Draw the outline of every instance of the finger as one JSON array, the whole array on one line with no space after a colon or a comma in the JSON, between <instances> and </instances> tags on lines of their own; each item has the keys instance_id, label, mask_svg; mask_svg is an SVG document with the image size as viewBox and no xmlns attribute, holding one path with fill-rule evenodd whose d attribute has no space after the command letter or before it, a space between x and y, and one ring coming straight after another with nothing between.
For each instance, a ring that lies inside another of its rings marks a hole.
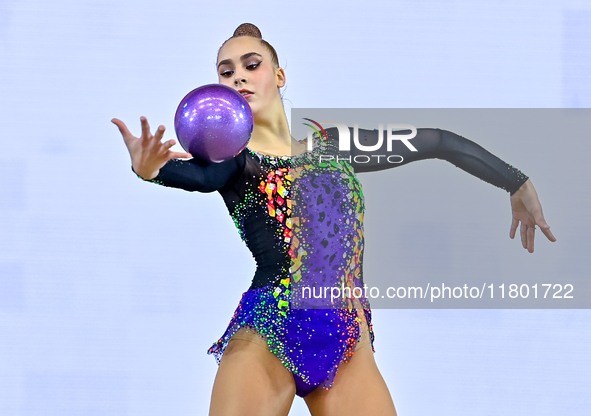
<instances>
[{"instance_id":1,"label":"finger","mask_svg":"<svg viewBox=\"0 0 591 416\"><path fill-rule=\"evenodd\" d=\"M118 127L121 133L124 137L127 136L132 136L130 132L126 126L125 123L118 119L114 118L110 121L112 122Z\"/></svg>"},{"instance_id":2,"label":"finger","mask_svg":"<svg viewBox=\"0 0 591 416\"><path fill-rule=\"evenodd\" d=\"M162 124L161 126L159 126L155 133L154 138L158 141L160 142L162 140L164 132L165 132L165 128Z\"/></svg>"},{"instance_id":3,"label":"finger","mask_svg":"<svg viewBox=\"0 0 591 416\"><path fill-rule=\"evenodd\" d=\"M115 119L110 120L118 127L126 146L129 148L131 147L134 140L139 140L134 136L132 135L125 124L121 120Z\"/></svg>"},{"instance_id":4,"label":"finger","mask_svg":"<svg viewBox=\"0 0 591 416\"><path fill-rule=\"evenodd\" d=\"M168 149L169 149L176 144L176 141L173 139L171 139L164 143L165 148Z\"/></svg>"},{"instance_id":5,"label":"finger","mask_svg":"<svg viewBox=\"0 0 591 416\"><path fill-rule=\"evenodd\" d=\"M146 117L142 116L143 117L140 117L142 128L142 139L149 139L151 135L148 122Z\"/></svg>"},{"instance_id":6,"label":"finger","mask_svg":"<svg viewBox=\"0 0 591 416\"><path fill-rule=\"evenodd\" d=\"M535 222L540 226L541 231L545 234L544 235L551 241L555 243L556 239L550 230L550 226L546 223L543 217L542 216L541 220Z\"/></svg>"},{"instance_id":7,"label":"finger","mask_svg":"<svg viewBox=\"0 0 591 416\"><path fill-rule=\"evenodd\" d=\"M522 221L520 229L521 239L522 245L524 249L527 249L527 230L525 224L524 225Z\"/></svg>"},{"instance_id":8,"label":"finger","mask_svg":"<svg viewBox=\"0 0 591 416\"><path fill-rule=\"evenodd\" d=\"M512 223L510 229L510 237L512 240L515 236L516 231L519 224L519 220L517 220L514 216L512 219Z\"/></svg>"},{"instance_id":9,"label":"finger","mask_svg":"<svg viewBox=\"0 0 591 416\"><path fill-rule=\"evenodd\" d=\"M167 150L174 146L176 143L177 142L173 139L171 139L164 143L164 145ZM184 155L181 157L186 158L191 158L194 156L190 153L186 152L185 153L181 152L172 152L178 155Z\"/></svg>"},{"instance_id":10,"label":"finger","mask_svg":"<svg viewBox=\"0 0 591 416\"><path fill-rule=\"evenodd\" d=\"M555 242L556 240L555 236L554 236L550 230L550 228L546 223L546 226L544 227L540 226L540 228L544 234L550 241Z\"/></svg>"},{"instance_id":11,"label":"finger","mask_svg":"<svg viewBox=\"0 0 591 416\"><path fill-rule=\"evenodd\" d=\"M532 253L534 252L534 243L535 231L535 227L526 226L527 228L527 247L529 252Z\"/></svg>"},{"instance_id":12,"label":"finger","mask_svg":"<svg viewBox=\"0 0 591 416\"><path fill-rule=\"evenodd\" d=\"M193 158L193 155L189 153L175 152L171 152L170 155L171 158Z\"/></svg>"},{"instance_id":13,"label":"finger","mask_svg":"<svg viewBox=\"0 0 591 416\"><path fill-rule=\"evenodd\" d=\"M187 152L171 152L172 158L193 158L193 155ZM176 144L176 141L172 139L164 143L165 149L169 149Z\"/></svg>"}]
</instances>

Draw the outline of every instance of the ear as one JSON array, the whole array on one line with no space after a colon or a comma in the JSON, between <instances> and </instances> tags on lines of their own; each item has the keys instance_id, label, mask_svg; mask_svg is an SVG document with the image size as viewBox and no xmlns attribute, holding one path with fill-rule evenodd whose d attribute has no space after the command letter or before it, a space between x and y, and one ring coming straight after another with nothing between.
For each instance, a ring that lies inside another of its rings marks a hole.
<instances>
[{"instance_id":1,"label":"ear","mask_svg":"<svg viewBox=\"0 0 591 416\"><path fill-rule=\"evenodd\" d=\"M277 68L276 71L277 83L277 87L280 88L284 86L286 82L286 78L284 70L281 68Z\"/></svg>"}]
</instances>

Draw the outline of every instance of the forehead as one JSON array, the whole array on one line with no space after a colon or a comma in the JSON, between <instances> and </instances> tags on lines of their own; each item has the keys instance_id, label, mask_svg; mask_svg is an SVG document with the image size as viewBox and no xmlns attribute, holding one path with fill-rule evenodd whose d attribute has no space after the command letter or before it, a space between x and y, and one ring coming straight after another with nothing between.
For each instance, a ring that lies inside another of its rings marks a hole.
<instances>
[{"instance_id":1,"label":"forehead","mask_svg":"<svg viewBox=\"0 0 591 416\"><path fill-rule=\"evenodd\" d=\"M241 37L232 38L226 42L219 52L217 62L218 63L222 60L230 59L237 62L243 54L250 52L256 52L260 54L264 57L268 57L268 53L261 43L260 39L249 36L239 36Z\"/></svg>"}]
</instances>

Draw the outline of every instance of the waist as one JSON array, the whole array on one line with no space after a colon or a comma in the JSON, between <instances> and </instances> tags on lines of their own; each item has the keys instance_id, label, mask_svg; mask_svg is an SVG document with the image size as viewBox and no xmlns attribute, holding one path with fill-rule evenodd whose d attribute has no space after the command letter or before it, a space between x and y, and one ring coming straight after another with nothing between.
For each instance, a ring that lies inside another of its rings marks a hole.
<instances>
[{"instance_id":1,"label":"waist","mask_svg":"<svg viewBox=\"0 0 591 416\"><path fill-rule=\"evenodd\" d=\"M267 286L274 286L279 283L281 279L289 277L289 262L281 262L281 263L261 265L257 265L257 266L251 285L249 289L255 289Z\"/></svg>"}]
</instances>

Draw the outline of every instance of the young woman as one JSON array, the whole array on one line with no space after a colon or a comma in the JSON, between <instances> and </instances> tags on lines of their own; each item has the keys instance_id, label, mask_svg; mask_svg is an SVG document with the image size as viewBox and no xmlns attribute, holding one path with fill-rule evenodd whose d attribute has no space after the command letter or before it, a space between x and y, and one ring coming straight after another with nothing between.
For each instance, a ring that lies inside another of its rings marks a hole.
<instances>
[{"instance_id":1,"label":"young woman","mask_svg":"<svg viewBox=\"0 0 591 416\"><path fill-rule=\"evenodd\" d=\"M354 174L398 166L426 158L441 158L510 193L513 216L510 233L512 239L520 222L522 246L533 253L536 224L550 241L556 241L543 217L536 192L528 177L471 141L446 130L421 128L411 142L418 151L411 151L400 141L394 141L393 153L404 157L403 163L385 165L375 158L363 163L354 161L361 151L350 150L351 162L317 164L318 155L336 155L338 134L335 129L329 129L328 141L315 135L311 152L305 141L299 143L291 135L279 91L286 83L285 71L279 67L276 51L262 37L256 25L242 24L218 51L217 66L219 82L243 93L254 114L254 129L248 146L233 159L220 163L210 163L194 158L190 154L170 151L175 141L161 142L165 128L161 125L152 136L146 118L141 117L142 135L138 138L133 136L121 120L111 120L118 126L130 153L133 171L145 181L192 191L220 193L242 237L257 261L257 269L250 288L244 293L225 333L207 352L216 356L219 366L212 393L210 415L288 415L295 394L304 398L313 416L350 415L397 415L387 387L375 363L370 308L365 299L348 299L338 308L315 309L292 307L295 282L304 281L330 286L362 287L363 221L364 204L361 186ZM360 139L369 144L375 143L378 131L360 130ZM293 187L307 190L296 195Z\"/></svg>"}]
</instances>

